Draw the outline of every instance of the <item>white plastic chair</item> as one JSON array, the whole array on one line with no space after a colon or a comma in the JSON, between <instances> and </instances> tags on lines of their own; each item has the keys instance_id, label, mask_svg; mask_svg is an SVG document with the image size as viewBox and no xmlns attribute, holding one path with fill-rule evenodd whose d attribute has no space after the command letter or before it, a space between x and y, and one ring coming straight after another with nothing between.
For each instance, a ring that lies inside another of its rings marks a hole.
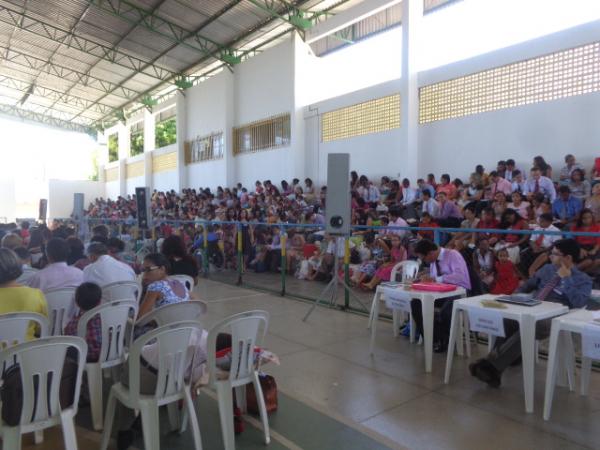
<instances>
[{"instance_id":1,"label":"white plastic chair","mask_svg":"<svg viewBox=\"0 0 600 450\"><path fill-rule=\"evenodd\" d=\"M127 326L129 318L137 318L138 306L136 300L118 300L102 304L83 314L78 323L78 336L85 339L87 332L87 323L96 316L100 316L102 331L102 338L100 355L98 361L94 363L90 362L85 364L88 380L93 428L97 430L102 430L103 408L102 397L103 369L113 368L126 361L125 344L131 342L133 328Z\"/></svg>"},{"instance_id":2,"label":"white plastic chair","mask_svg":"<svg viewBox=\"0 0 600 450\"><path fill-rule=\"evenodd\" d=\"M119 281L102 286L102 296L103 302L109 302L117 300L128 300L130 299L135 300L139 303L142 291L140 285L135 281Z\"/></svg>"},{"instance_id":3,"label":"white plastic chair","mask_svg":"<svg viewBox=\"0 0 600 450\"><path fill-rule=\"evenodd\" d=\"M418 273L419 267L420 265L418 261L410 260L406 260L398 263L393 267L390 278L390 281L396 281L398 271L401 271L402 277L401 282L407 282L415 278ZM399 312L394 310L392 314L393 322L393 331L394 337L398 337L399 325ZM410 342L414 342L415 332L416 325L412 322L412 317L410 317L411 323L410 334ZM370 329L374 316L374 303L372 303L368 323L367 328ZM379 298L383 300L383 296Z\"/></svg>"},{"instance_id":4,"label":"white plastic chair","mask_svg":"<svg viewBox=\"0 0 600 450\"><path fill-rule=\"evenodd\" d=\"M193 362L194 348L189 345L191 333L195 331L201 334L203 325L196 321L184 321L157 328L143 335L134 342L131 348L128 361L129 369L129 388L119 382L111 387L105 419L105 427L102 438L101 449L106 450L109 442L115 413L117 400L127 407L141 411L145 450L156 450L160 449L159 420L159 407L184 399L190 420L196 450L202 448L200 432L192 399L190 381L185 379L186 372ZM157 346L158 352L158 365L156 375L157 382L154 394L149 395L140 393L140 359L142 355L142 348L149 343Z\"/></svg>"},{"instance_id":5,"label":"white plastic chair","mask_svg":"<svg viewBox=\"0 0 600 450\"><path fill-rule=\"evenodd\" d=\"M26 342L29 328L32 322L36 323L40 330L40 337L44 338L48 336L48 332L49 326L47 317L37 313L18 312L20 313L10 313L0 315L0 349L5 349L21 343Z\"/></svg>"},{"instance_id":6,"label":"white plastic chair","mask_svg":"<svg viewBox=\"0 0 600 450\"><path fill-rule=\"evenodd\" d=\"M44 293L48 305L50 329L49 334L52 336L61 336L65 327L71 318L75 315L76 307L74 298L76 288L64 288L48 291Z\"/></svg>"},{"instance_id":7,"label":"white plastic chair","mask_svg":"<svg viewBox=\"0 0 600 450\"><path fill-rule=\"evenodd\" d=\"M0 352L0 365L11 363L15 360L20 366L23 391L23 404L19 425L10 427L0 421L0 436L2 436L4 450L21 450L21 435L26 433L35 432L60 424L62 428L64 439L64 449L69 450L77 450L77 444L74 423L74 417L77 412L83 368L87 351L87 343L79 337L65 336L60 336L41 339L17 345ZM60 385L63 367L68 348L75 348L78 353L78 363L73 404L61 410L59 398ZM33 386L38 386L37 392Z\"/></svg>"},{"instance_id":8,"label":"white plastic chair","mask_svg":"<svg viewBox=\"0 0 600 450\"><path fill-rule=\"evenodd\" d=\"M161 326L176 322L187 320L198 320L207 312L207 304L204 302L196 300L188 300L177 303L163 306L155 309L142 317L136 322L136 326L144 326L154 321L158 326Z\"/></svg>"},{"instance_id":9,"label":"white plastic chair","mask_svg":"<svg viewBox=\"0 0 600 450\"><path fill-rule=\"evenodd\" d=\"M167 278L180 281L187 289L188 291L189 292L193 291L194 285L195 285L194 280L191 276L182 274L177 274L179 275L171 275Z\"/></svg>"},{"instance_id":10,"label":"white plastic chair","mask_svg":"<svg viewBox=\"0 0 600 450\"><path fill-rule=\"evenodd\" d=\"M245 390L247 384L252 383L254 387L264 432L265 445L270 442L269 424L263 395L258 375L258 371L254 364L254 348L261 345L268 328L269 312L258 310L254 310L233 315L217 323L209 330L207 339L208 367L210 375L210 385L216 389L218 397L220 419L224 445L225 450L235 450L232 389L236 388L236 398L238 406L244 413L246 410L246 399ZM220 380L218 374L223 372L218 369L216 363L216 341L218 333L230 332L232 337L231 367L227 378Z\"/></svg>"}]
</instances>

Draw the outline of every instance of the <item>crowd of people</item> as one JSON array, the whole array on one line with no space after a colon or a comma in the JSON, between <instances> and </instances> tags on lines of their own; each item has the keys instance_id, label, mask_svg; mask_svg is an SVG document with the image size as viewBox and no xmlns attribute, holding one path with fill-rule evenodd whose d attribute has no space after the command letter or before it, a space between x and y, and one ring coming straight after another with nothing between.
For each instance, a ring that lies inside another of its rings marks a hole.
<instances>
[{"instance_id":1,"label":"crowd of people","mask_svg":"<svg viewBox=\"0 0 600 450\"><path fill-rule=\"evenodd\" d=\"M374 290L379 283L389 281L393 267L402 260L417 259L422 263L421 280L449 283L465 288L469 295L511 293L531 290L539 299L551 299L573 307L581 307L588 300L600 261L600 237L571 235L578 232L600 233L600 183L600 160L588 173L568 154L557 178L542 157L536 157L529 171L519 169L513 160L499 161L496 168L489 173L479 164L466 184L443 173L438 182L432 173L412 187L408 178L400 182L383 176L379 183L351 172L352 225L356 226L349 240L351 284L363 290ZM336 254L344 257L344 238L325 234L326 185L316 190L311 180L282 182L278 188L270 181L258 182L251 191L240 184L230 189L186 189L181 192L153 192L151 206L157 225L153 236L160 253L147 256L141 263L124 258L123 249L134 238L135 196L113 200L96 199L86 212L90 219L119 219L117 227L95 226L88 250L66 225L31 227L27 224L3 226L2 246L12 250L22 267L15 282L43 290L69 283L75 285L121 277L132 278L141 271L147 281L153 271L162 278L147 285L145 312L165 302L181 300L184 291L166 281L168 274L185 274L197 279L201 262L196 257L206 245L210 264L218 267L260 272L285 270L300 279L327 281L342 267L335 267ZM496 387L509 356L496 364L496 360L480 360L472 369L473 375ZM436 351L446 350L452 301L442 303L435 330ZM419 333L423 329L418 301L412 306ZM241 242L241 268L236 253L238 238ZM212 221L204 231L204 224L193 220ZM505 351L515 355L514 343ZM549 281L555 284L548 290Z\"/></svg>"}]
</instances>

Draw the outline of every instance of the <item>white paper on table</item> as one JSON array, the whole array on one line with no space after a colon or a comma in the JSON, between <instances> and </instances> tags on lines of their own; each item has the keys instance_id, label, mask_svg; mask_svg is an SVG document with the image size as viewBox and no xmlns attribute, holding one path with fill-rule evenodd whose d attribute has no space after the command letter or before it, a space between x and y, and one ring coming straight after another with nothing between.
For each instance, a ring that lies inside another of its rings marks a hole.
<instances>
[{"instance_id":1,"label":"white paper on table","mask_svg":"<svg viewBox=\"0 0 600 450\"><path fill-rule=\"evenodd\" d=\"M497 310L490 308L469 308L468 312L469 314L470 329L474 331L500 337L505 337L505 332L503 318L502 314Z\"/></svg>"},{"instance_id":2,"label":"white paper on table","mask_svg":"<svg viewBox=\"0 0 600 450\"><path fill-rule=\"evenodd\" d=\"M402 311L410 313L411 311L411 297L410 293L400 289L388 288L384 288L383 293L386 305L388 309Z\"/></svg>"},{"instance_id":3,"label":"white paper on table","mask_svg":"<svg viewBox=\"0 0 600 450\"><path fill-rule=\"evenodd\" d=\"M593 324L586 324L582 331L582 352L583 356L596 360L600 360L600 326Z\"/></svg>"}]
</instances>

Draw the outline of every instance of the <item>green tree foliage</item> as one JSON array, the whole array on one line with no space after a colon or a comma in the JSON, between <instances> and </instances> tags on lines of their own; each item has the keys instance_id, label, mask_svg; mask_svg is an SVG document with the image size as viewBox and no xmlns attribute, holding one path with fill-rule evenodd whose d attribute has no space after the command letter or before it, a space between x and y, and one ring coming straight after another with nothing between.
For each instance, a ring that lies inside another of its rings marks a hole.
<instances>
[{"instance_id":1,"label":"green tree foliage","mask_svg":"<svg viewBox=\"0 0 600 450\"><path fill-rule=\"evenodd\" d=\"M118 134L113 134L108 136L108 150L109 162L117 161L119 159L118 154Z\"/></svg>"},{"instance_id":2,"label":"green tree foliage","mask_svg":"<svg viewBox=\"0 0 600 450\"><path fill-rule=\"evenodd\" d=\"M143 153L144 149L144 138L143 131L136 133L132 133L130 136L130 155L135 156Z\"/></svg>"},{"instance_id":3,"label":"green tree foliage","mask_svg":"<svg viewBox=\"0 0 600 450\"><path fill-rule=\"evenodd\" d=\"M164 147L176 143L176 118L172 116L172 118L156 123L155 134L155 147L158 148Z\"/></svg>"}]
</instances>

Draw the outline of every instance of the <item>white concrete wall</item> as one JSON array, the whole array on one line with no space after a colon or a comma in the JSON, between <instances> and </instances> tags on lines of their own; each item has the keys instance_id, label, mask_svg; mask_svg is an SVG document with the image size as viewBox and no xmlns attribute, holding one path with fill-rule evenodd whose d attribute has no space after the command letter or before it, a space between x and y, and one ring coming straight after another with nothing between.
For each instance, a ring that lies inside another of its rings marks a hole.
<instances>
[{"instance_id":1,"label":"white concrete wall","mask_svg":"<svg viewBox=\"0 0 600 450\"><path fill-rule=\"evenodd\" d=\"M75 193L84 193L84 208L87 208L91 202L100 197L104 197L105 193L105 188L102 182L84 180L80 181L51 179L48 182L48 189L49 193L48 202L48 219L59 218L66 218L70 217L73 211Z\"/></svg>"},{"instance_id":2,"label":"white concrete wall","mask_svg":"<svg viewBox=\"0 0 600 450\"><path fill-rule=\"evenodd\" d=\"M116 199L120 194L120 185L119 181L113 181L111 182L106 182L105 185L105 198L112 199Z\"/></svg>"},{"instance_id":3,"label":"white concrete wall","mask_svg":"<svg viewBox=\"0 0 600 450\"><path fill-rule=\"evenodd\" d=\"M192 140L199 136L205 136L215 133L222 132L226 141L231 131L231 124L228 118L228 110L232 107L227 102L228 91L233 89L233 75L228 71L224 71L219 74L196 86L186 91L187 121L186 140ZM187 185L192 188L205 187L213 188L219 185L226 186L226 159L233 159L231 152L225 151L224 159L207 161L191 164L186 167L187 173Z\"/></svg>"},{"instance_id":4,"label":"white concrete wall","mask_svg":"<svg viewBox=\"0 0 600 450\"><path fill-rule=\"evenodd\" d=\"M234 172L238 181L247 186L252 186L257 179L263 180L268 179L278 183L282 179L292 179L296 174L294 152L303 152L303 148L295 144L301 143L296 133L294 114L294 39L289 39L281 44L244 62L235 68L235 104L234 125L241 125L284 113L292 113L291 145L287 147L236 156Z\"/></svg>"},{"instance_id":5,"label":"white concrete wall","mask_svg":"<svg viewBox=\"0 0 600 450\"><path fill-rule=\"evenodd\" d=\"M327 100L311 105L305 109L307 140L306 144L307 150L306 156L307 174L318 185L325 184L327 176L327 158L329 153L350 153L350 170L355 170L360 174L366 174L370 177L378 177L385 175L396 177L403 177L403 157L401 145L401 130L397 129L378 133L327 142L321 142L321 115L327 112L366 101L394 94L400 92L400 85L399 80L395 80L358 91L339 97Z\"/></svg>"},{"instance_id":6,"label":"white concrete wall","mask_svg":"<svg viewBox=\"0 0 600 450\"><path fill-rule=\"evenodd\" d=\"M131 195L135 194L135 188L138 187L145 187L145 177L143 176L137 176L139 177L127 178L126 183L127 187L126 191L127 195Z\"/></svg>"},{"instance_id":7,"label":"white concrete wall","mask_svg":"<svg viewBox=\"0 0 600 450\"><path fill-rule=\"evenodd\" d=\"M0 192L3 192L0 196L0 222L5 222L9 223L14 221L16 216L16 203L15 182L14 178L5 173L0 178Z\"/></svg>"},{"instance_id":8,"label":"white concrete wall","mask_svg":"<svg viewBox=\"0 0 600 450\"><path fill-rule=\"evenodd\" d=\"M553 168L555 173L564 165L564 155L571 153L589 170L598 154L600 143L600 128L597 124L600 113L600 93L593 93L452 119L421 125L419 132L419 172L422 176L430 172L437 174L448 173L453 177L466 178L479 162L489 170L494 169L499 159L514 158L521 169L529 170L534 156L542 155ZM600 40L600 21L585 25L436 69L421 73L419 77L419 85L425 85L462 76L479 71L582 45Z\"/></svg>"}]
</instances>

